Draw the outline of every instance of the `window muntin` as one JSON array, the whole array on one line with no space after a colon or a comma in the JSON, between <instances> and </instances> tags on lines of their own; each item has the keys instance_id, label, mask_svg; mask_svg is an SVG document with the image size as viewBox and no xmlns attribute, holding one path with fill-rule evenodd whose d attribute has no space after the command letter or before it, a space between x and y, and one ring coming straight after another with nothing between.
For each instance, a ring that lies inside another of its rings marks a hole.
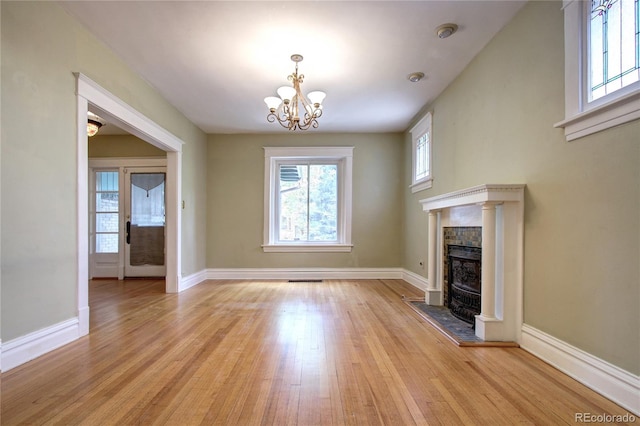
<instances>
[{"instance_id":1,"label":"window muntin","mask_svg":"<svg viewBox=\"0 0 640 426\"><path fill-rule=\"evenodd\" d=\"M431 129L432 125L432 116L429 112L425 117L420 120L411 130L412 144L412 183L411 188L412 192L417 192L431 187L432 183L432 175L431 171L432 161L432 133Z\"/></svg>"},{"instance_id":2,"label":"window muntin","mask_svg":"<svg viewBox=\"0 0 640 426\"><path fill-rule=\"evenodd\" d=\"M589 103L640 81L640 13L638 0L592 0L590 10L585 10L588 14L587 20L588 24L587 51L589 70L589 78L587 86L587 99Z\"/></svg>"},{"instance_id":3,"label":"window muntin","mask_svg":"<svg viewBox=\"0 0 640 426\"><path fill-rule=\"evenodd\" d=\"M263 250L267 252L298 252L335 251L342 252L351 251L351 229L352 163L353 147L265 147L265 217Z\"/></svg>"},{"instance_id":4,"label":"window muntin","mask_svg":"<svg viewBox=\"0 0 640 426\"><path fill-rule=\"evenodd\" d=\"M95 175L96 186L95 213L96 232L95 239L95 253L118 253L119 205L119 195L118 188L119 176L117 171L97 171Z\"/></svg>"}]
</instances>

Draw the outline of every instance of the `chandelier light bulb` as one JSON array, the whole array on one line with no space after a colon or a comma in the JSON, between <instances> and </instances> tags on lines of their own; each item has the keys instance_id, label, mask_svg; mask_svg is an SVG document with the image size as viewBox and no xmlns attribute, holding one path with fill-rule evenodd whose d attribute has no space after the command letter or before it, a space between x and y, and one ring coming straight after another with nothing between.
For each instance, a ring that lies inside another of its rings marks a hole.
<instances>
[{"instance_id":1,"label":"chandelier light bulb","mask_svg":"<svg viewBox=\"0 0 640 426\"><path fill-rule=\"evenodd\" d=\"M289 103L293 98L295 96L296 92L294 88L289 86L281 86L277 91L277 92L280 97L285 103Z\"/></svg>"},{"instance_id":2,"label":"chandelier light bulb","mask_svg":"<svg viewBox=\"0 0 640 426\"><path fill-rule=\"evenodd\" d=\"M274 96L270 96L265 98L264 101L271 112L275 112L283 101L279 98Z\"/></svg>"},{"instance_id":3,"label":"chandelier light bulb","mask_svg":"<svg viewBox=\"0 0 640 426\"><path fill-rule=\"evenodd\" d=\"M323 101L327 94L321 91L311 91L313 92L309 92L307 96L311 103L317 108L321 105Z\"/></svg>"}]
</instances>

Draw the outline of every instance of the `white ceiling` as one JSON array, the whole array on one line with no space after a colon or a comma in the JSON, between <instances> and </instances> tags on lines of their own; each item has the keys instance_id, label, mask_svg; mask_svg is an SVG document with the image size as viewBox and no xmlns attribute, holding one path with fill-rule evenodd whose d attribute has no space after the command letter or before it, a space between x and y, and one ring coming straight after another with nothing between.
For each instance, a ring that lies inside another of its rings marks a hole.
<instances>
[{"instance_id":1,"label":"white ceiling","mask_svg":"<svg viewBox=\"0 0 640 426\"><path fill-rule=\"evenodd\" d=\"M304 55L298 71L305 75L302 91L322 90L327 93L319 128L313 132L387 132L404 131L418 112L438 95L522 6L524 1L294 1L81 1L61 2L64 8L81 22L190 120L207 133L261 133L286 131L277 124L266 122L267 109L262 98L274 95L277 88L288 83L286 78L295 68L289 57L295 53ZM438 26L451 21L459 26L458 32L448 39L439 39L434 31ZM422 71L426 76L421 82L412 83L407 80L409 73Z\"/></svg>"}]
</instances>

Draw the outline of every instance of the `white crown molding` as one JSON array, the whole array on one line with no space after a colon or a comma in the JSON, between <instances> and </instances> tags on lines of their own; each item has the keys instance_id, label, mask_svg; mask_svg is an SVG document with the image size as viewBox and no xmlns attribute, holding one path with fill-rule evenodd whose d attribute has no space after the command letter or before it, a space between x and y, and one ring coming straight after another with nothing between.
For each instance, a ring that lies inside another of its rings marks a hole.
<instances>
[{"instance_id":1,"label":"white crown molding","mask_svg":"<svg viewBox=\"0 0 640 426\"><path fill-rule=\"evenodd\" d=\"M640 416L640 377L626 371L550 335L523 323L522 332L521 347L559 370L635 414Z\"/></svg>"}]
</instances>

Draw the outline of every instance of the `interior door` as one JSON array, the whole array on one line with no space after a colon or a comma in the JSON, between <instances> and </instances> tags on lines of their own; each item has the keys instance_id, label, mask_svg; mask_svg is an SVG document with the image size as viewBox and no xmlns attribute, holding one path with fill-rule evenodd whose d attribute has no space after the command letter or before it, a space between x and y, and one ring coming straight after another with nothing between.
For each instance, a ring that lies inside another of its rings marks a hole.
<instances>
[{"instance_id":1,"label":"interior door","mask_svg":"<svg viewBox=\"0 0 640 426\"><path fill-rule=\"evenodd\" d=\"M125 264L124 273L125 277L162 277L166 276L165 213L165 195L166 173L165 167L148 167L144 168L125 168Z\"/></svg>"}]
</instances>

